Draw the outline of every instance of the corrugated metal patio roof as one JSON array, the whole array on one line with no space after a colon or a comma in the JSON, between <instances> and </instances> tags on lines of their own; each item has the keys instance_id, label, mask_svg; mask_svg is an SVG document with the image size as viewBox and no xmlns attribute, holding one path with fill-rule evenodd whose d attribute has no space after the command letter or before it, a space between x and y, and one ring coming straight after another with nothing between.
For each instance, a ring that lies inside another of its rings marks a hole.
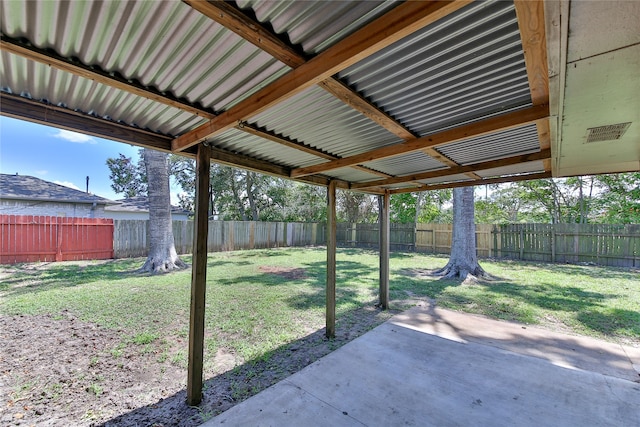
<instances>
[{"instance_id":1,"label":"corrugated metal patio roof","mask_svg":"<svg viewBox=\"0 0 640 427\"><path fill-rule=\"evenodd\" d=\"M180 2L3 2L0 23L2 34L2 113L55 125L191 155L199 142L212 145L214 161L324 185L337 179L340 187L369 192L427 190L430 183L484 183L483 177L499 178L514 163L528 162L517 155L539 153L535 166L514 169L538 172L532 178L550 174L547 115L546 100L532 99L532 65L525 62L521 21L513 2L501 1L407 4L388 2L273 2L242 0L234 3L192 1ZM491 174L480 173L489 160L508 159L494 166ZM117 135L109 135L109 124L118 124ZM478 174L460 167L479 164ZM321 68L335 60L337 65L326 71ZM43 118L53 106L58 114ZM419 173L437 174L412 179ZM544 50L544 41L533 49Z\"/></svg>"}]
</instances>

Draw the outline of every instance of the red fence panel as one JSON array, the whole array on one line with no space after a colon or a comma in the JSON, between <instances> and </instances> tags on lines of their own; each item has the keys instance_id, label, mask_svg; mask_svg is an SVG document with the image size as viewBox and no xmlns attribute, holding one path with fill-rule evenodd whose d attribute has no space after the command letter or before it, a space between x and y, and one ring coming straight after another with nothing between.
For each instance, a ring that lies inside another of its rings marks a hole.
<instances>
[{"instance_id":1,"label":"red fence panel","mask_svg":"<svg viewBox=\"0 0 640 427\"><path fill-rule=\"evenodd\" d=\"M108 259L113 258L113 233L114 227L112 219L96 218L71 218L23 215L0 215L0 264L7 264L26 262L36 262L99 259Z\"/></svg>"}]
</instances>

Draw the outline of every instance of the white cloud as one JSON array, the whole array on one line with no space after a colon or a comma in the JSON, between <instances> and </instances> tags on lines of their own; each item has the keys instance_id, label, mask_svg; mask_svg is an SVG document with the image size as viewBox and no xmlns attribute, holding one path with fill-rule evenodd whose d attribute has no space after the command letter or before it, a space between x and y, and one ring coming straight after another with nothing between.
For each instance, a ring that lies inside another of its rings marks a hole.
<instances>
[{"instance_id":1,"label":"white cloud","mask_svg":"<svg viewBox=\"0 0 640 427\"><path fill-rule=\"evenodd\" d=\"M55 134L53 135L54 137L66 140L75 143L82 143L97 144L97 141L93 137L79 133L74 132L66 130L60 130Z\"/></svg>"},{"instance_id":2,"label":"white cloud","mask_svg":"<svg viewBox=\"0 0 640 427\"><path fill-rule=\"evenodd\" d=\"M60 185L68 187L74 189L82 191L81 189L71 182L67 181L54 181L54 183Z\"/></svg>"}]
</instances>

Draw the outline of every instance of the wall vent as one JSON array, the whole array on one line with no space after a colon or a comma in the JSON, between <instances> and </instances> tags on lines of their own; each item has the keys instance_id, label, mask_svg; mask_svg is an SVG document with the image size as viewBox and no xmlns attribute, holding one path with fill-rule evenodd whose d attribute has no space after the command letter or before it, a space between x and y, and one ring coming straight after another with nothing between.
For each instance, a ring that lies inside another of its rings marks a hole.
<instances>
[{"instance_id":1,"label":"wall vent","mask_svg":"<svg viewBox=\"0 0 640 427\"><path fill-rule=\"evenodd\" d=\"M620 139L630 126L631 122L622 123L591 128L588 128L586 143L596 142L603 141L616 140Z\"/></svg>"}]
</instances>

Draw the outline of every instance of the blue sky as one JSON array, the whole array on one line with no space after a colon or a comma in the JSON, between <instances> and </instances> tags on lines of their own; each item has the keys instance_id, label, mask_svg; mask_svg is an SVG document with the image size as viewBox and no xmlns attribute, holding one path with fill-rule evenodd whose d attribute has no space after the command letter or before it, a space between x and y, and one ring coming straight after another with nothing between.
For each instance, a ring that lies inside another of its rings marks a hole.
<instances>
[{"instance_id":1,"label":"blue sky","mask_svg":"<svg viewBox=\"0 0 640 427\"><path fill-rule=\"evenodd\" d=\"M114 200L124 197L114 193L110 186L109 170L106 164L107 158L116 157L121 153L137 161L139 147L24 121L0 116L0 173L28 175L84 191L86 187L86 177L90 176L89 191L99 196ZM176 198L178 188L172 188L172 201Z\"/></svg>"}]
</instances>

